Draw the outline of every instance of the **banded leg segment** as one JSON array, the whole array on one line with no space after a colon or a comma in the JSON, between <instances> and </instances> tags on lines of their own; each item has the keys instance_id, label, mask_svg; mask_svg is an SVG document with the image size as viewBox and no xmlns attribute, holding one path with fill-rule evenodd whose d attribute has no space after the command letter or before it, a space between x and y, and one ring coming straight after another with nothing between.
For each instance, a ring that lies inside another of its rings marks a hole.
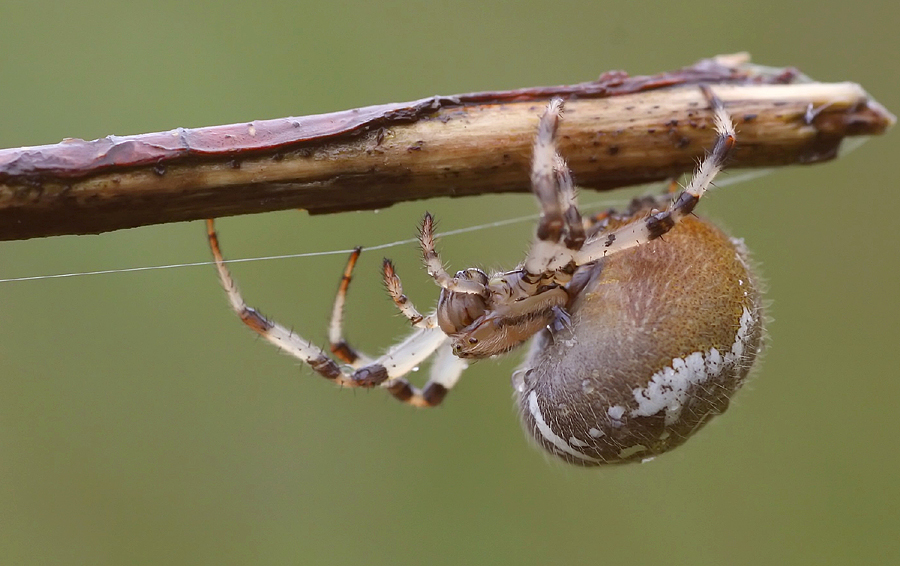
<instances>
[{"instance_id":1,"label":"banded leg segment","mask_svg":"<svg viewBox=\"0 0 900 566\"><path fill-rule=\"evenodd\" d=\"M413 326L420 328L434 328L437 324L437 318L435 312L425 317L420 313L404 294L401 281L395 270L394 266L391 260L385 258L383 261L383 279L387 290L393 301L402 314L408 319Z\"/></svg>"},{"instance_id":2,"label":"banded leg segment","mask_svg":"<svg viewBox=\"0 0 900 566\"><path fill-rule=\"evenodd\" d=\"M533 146L532 170L530 175L533 192L539 204L541 212L535 236L536 240L523 266L526 274L535 278L547 272L547 266L557 251L565 223L560 195L559 180L557 174L559 157L556 151L555 140L562 111L562 100L557 98L552 100L541 117Z\"/></svg>"},{"instance_id":3,"label":"banded leg segment","mask_svg":"<svg viewBox=\"0 0 900 566\"><path fill-rule=\"evenodd\" d=\"M247 306L242 297L229 271L225 265L212 219L207 219L207 235L221 283L226 293L232 308L246 325L281 350L305 362L315 371L324 377L343 385L353 386L357 384L345 376L338 365L317 347L279 324L266 318L254 309Z\"/></svg>"},{"instance_id":4,"label":"banded leg segment","mask_svg":"<svg viewBox=\"0 0 900 566\"><path fill-rule=\"evenodd\" d=\"M483 284L473 280L450 276L446 271L435 248L434 233L434 218L430 213L426 213L421 224L419 237L424 259L428 273L439 286L449 291L468 294L485 295L486 290Z\"/></svg>"},{"instance_id":5,"label":"banded leg segment","mask_svg":"<svg viewBox=\"0 0 900 566\"><path fill-rule=\"evenodd\" d=\"M703 91L713 111L713 118L717 137L713 148L701 162L687 186L666 210L650 215L646 219L623 226L606 234L602 234L596 239L587 243L575 256L575 260L579 266L612 254L657 239L672 229L676 223L692 212L699 201L711 185L716 175L720 172L735 146L736 135L732 121L721 101L708 87L704 86Z\"/></svg>"},{"instance_id":6,"label":"banded leg segment","mask_svg":"<svg viewBox=\"0 0 900 566\"><path fill-rule=\"evenodd\" d=\"M371 357L356 350L345 340L342 329L343 313L347 294L352 278L352 274L361 252L361 247L356 247L351 253L345 266L339 286L335 296L328 331L331 352L338 360L357 368L371 363Z\"/></svg>"},{"instance_id":7,"label":"banded leg segment","mask_svg":"<svg viewBox=\"0 0 900 566\"><path fill-rule=\"evenodd\" d=\"M585 240L584 226L577 204L573 180L564 159L557 152L556 137L563 106L562 99L552 99L541 118L534 144L531 178L533 191L541 209L541 214L535 236L535 240L523 264L524 277L526 281L538 286L548 281L558 283L566 282L565 276L560 280L559 275L574 268L574 252L580 249Z\"/></svg>"},{"instance_id":8,"label":"banded leg segment","mask_svg":"<svg viewBox=\"0 0 900 566\"><path fill-rule=\"evenodd\" d=\"M560 158L557 153L555 141L563 106L561 98L552 100L541 117L534 143L531 174L531 181L533 192L539 204L541 212L535 235L535 240L523 264L524 275L529 282L537 284L548 271L548 267L562 247L559 243L562 237L565 225L564 210L561 195L558 173Z\"/></svg>"},{"instance_id":9,"label":"banded leg segment","mask_svg":"<svg viewBox=\"0 0 900 566\"><path fill-rule=\"evenodd\" d=\"M432 363L429 379L421 389L411 385L409 381L404 378L395 379L388 383L386 387L391 394L400 401L419 407L435 407L443 401L449 391L457 382L462 373L468 366L466 361L453 355L452 350L449 344L444 344L438 350Z\"/></svg>"},{"instance_id":10,"label":"banded leg segment","mask_svg":"<svg viewBox=\"0 0 900 566\"><path fill-rule=\"evenodd\" d=\"M232 308L246 325L282 351L304 362L320 375L342 386L371 388L378 386L387 387L391 381L401 378L415 368L447 342L448 338L438 329L418 329L403 341L391 348L383 355L369 364L355 369L352 373L348 373L318 347L278 323L264 317L246 304L225 264L213 222L210 218L207 222L207 235L221 283L225 290Z\"/></svg>"},{"instance_id":11,"label":"banded leg segment","mask_svg":"<svg viewBox=\"0 0 900 566\"><path fill-rule=\"evenodd\" d=\"M586 239L584 223L577 204L577 198L570 170L561 156L557 154L556 175L560 193L560 197L564 208L564 218L566 225L566 230L564 242L567 250L575 251L580 250ZM574 254L565 254L560 257L567 258L566 262L554 262L549 265L549 270L558 271L574 258Z\"/></svg>"}]
</instances>

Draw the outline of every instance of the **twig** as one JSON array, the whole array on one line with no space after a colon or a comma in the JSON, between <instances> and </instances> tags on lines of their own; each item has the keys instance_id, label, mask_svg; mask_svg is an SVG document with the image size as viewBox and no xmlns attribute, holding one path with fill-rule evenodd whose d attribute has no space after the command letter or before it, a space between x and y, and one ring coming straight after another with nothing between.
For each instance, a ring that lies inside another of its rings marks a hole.
<instances>
[{"instance_id":1,"label":"twig","mask_svg":"<svg viewBox=\"0 0 900 566\"><path fill-rule=\"evenodd\" d=\"M894 123L895 118L854 83L813 83L794 70L754 67L741 55L702 61L693 66L657 76L629 77L623 73L606 73L596 81L574 85L429 98L410 103L375 106L328 114L96 140L66 140L56 145L0 150L0 240L101 232L144 225L294 208L320 213L377 208L408 200L529 190L528 167L535 126L545 103L555 95L567 99L560 135L562 149L579 187L603 190L672 178L690 170L715 135L699 84L710 84L734 118L740 135L732 167L762 167L819 162L834 158L841 141L848 136L881 134Z\"/></svg>"}]
</instances>

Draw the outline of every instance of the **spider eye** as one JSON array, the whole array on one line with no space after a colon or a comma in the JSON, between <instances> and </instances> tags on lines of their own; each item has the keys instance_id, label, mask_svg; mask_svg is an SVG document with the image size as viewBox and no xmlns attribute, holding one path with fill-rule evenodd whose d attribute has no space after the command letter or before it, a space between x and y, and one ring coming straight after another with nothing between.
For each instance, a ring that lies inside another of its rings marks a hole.
<instances>
[{"instance_id":1,"label":"spider eye","mask_svg":"<svg viewBox=\"0 0 900 566\"><path fill-rule=\"evenodd\" d=\"M473 345L478 343L478 339L473 337L470 337L468 340L470 344L474 344Z\"/></svg>"}]
</instances>

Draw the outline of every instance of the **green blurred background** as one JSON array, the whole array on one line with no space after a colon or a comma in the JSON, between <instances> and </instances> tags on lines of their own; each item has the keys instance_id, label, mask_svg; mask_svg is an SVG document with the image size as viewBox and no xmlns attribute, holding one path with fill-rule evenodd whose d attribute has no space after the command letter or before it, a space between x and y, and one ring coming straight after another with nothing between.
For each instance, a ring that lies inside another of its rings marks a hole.
<instances>
[{"instance_id":1,"label":"green blurred background","mask_svg":"<svg viewBox=\"0 0 900 566\"><path fill-rule=\"evenodd\" d=\"M509 378L522 353L474 365L441 409L415 411L379 392L340 391L254 337L231 314L211 267L0 284L0 562L7 564L709 564L897 564L900 558L898 277L897 131L830 164L796 168L714 192L702 211L748 241L768 282L772 321L764 365L727 413L679 450L648 464L588 472L552 462L526 444L513 410ZM586 81L611 68L651 74L716 54L747 50L763 65L796 66L821 81L856 80L896 114L900 109L897 25L900 9L895 1L711 2L488 2L15 2L0 5L0 147L317 113L438 94ZM236 258L373 245L408 238L426 207L447 230L535 212L528 194L403 204L383 211L312 217L297 211L224 219L219 226L226 255ZM194 222L87 236L0 243L0 278L207 260L202 223ZM322 344L329 306L344 257L326 257L236 265L233 269L250 303ZM406 331L378 281L378 252L363 256L348 307L347 332L361 347L375 352ZM512 267L531 239L528 222L444 239L440 247L452 266ZM423 309L437 296L411 245L391 250L410 294ZM582 194L584 202L625 197Z\"/></svg>"}]
</instances>

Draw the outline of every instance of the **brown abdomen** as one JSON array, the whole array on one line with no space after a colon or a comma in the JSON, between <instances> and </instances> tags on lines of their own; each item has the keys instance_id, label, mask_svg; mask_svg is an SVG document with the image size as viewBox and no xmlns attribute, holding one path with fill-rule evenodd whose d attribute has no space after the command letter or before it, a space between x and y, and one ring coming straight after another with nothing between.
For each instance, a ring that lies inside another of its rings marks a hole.
<instances>
[{"instance_id":1,"label":"brown abdomen","mask_svg":"<svg viewBox=\"0 0 900 566\"><path fill-rule=\"evenodd\" d=\"M742 242L730 238L709 222L688 216L662 239L611 256L595 265L581 267L574 281L588 282L570 305L571 329L552 334L547 329L535 336L525 363L513 378L522 424L541 447L571 463L587 466L645 460L678 446L713 417L725 411L734 392L742 385L761 347L762 325L761 294Z\"/></svg>"}]
</instances>

